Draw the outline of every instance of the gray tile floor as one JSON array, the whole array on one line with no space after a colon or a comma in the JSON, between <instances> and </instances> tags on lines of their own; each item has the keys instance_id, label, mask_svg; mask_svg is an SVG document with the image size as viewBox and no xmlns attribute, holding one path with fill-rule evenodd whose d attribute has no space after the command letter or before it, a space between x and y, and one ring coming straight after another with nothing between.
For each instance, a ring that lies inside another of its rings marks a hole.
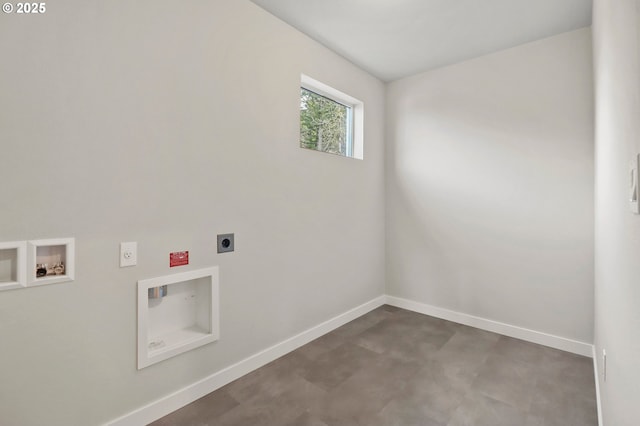
<instances>
[{"instance_id":1,"label":"gray tile floor","mask_svg":"<svg viewBox=\"0 0 640 426\"><path fill-rule=\"evenodd\" d=\"M383 306L157 421L151 425L210 426L358 426L584 426L597 425L594 377L591 359L388 306Z\"/></svg>"}]
</instances>

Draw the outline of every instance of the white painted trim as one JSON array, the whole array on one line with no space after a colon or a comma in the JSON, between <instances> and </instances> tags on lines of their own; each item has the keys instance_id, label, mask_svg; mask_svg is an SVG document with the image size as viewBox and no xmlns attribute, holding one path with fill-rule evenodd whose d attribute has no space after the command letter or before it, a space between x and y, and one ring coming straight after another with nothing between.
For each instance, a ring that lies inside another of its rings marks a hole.
<instances>
[{"instance_id":1,"label":"white painted trim","mask_svg":"<svg viewBox=\"0 0 640 426\"><path fill-rule=\"evenodd\" d=\"M247 358L197 382L148 404L108 423L109 426L136 426L145 425L158 419L188 404L270 362L349 322L385 304L386 297L383 295L335 317Z\"/></svg>"},{"instance_id":2,"label":"white painted trim","mask_svg":"<svg viewBox=\"0 0 640 426\"><path fill-rule=\"evenodd\" d=\"M596 347L594 344L592 348L592 353L594 369L594 373L596 393L596 397L598 418L598 426L604 426L602 408L601 402L600 385L600 377L598 369L598 364L597 360L598 360L596 352Z\"/></svg>"},{"instance_id":3,"label":"white painted trim","mask_svg":"<svg viewBox=\"0 0 640 426\"><path fill-rule=\"evenodd\" d=\"M593 353L591 344L541 332L499 322L421 303L397 297L387 295L386 299L386 303L390 305L435 317L504 335L585 356L591 357Z\"/></svg>"},{"instance_id":4,"label":"white painted trim","mask_svg":"<svg viewBox=\"0 0 640 426\"><path fill-rule=\"evenodd\" d=\"M594 358L599 425L603 426L597 370L594 346L590 344L474 316L388 295L383 295L335 317L221 370L197 382L148 404L110 422L107 426L136 426L148 424L204 396L266 364L359 317L382 305L386 304L443 319L527 341Z\"/></svg>"}]
</instances>

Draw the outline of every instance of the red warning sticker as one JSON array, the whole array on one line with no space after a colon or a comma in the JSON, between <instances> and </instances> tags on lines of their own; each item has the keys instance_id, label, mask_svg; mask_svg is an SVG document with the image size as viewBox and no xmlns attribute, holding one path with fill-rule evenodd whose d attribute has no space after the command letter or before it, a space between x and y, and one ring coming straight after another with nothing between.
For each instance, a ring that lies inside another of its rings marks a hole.
<instances>
[{"instance_id":1,"label":"red warning sticker","mask_svg":"<svg viewBox=\"0 0 640 426\"><path fill-rule=\"evenodd\" d=\"M189 265L189 252L187 251L182 251L180 252L174 252L170 253L170 267Z\"/></svg>"}]
</instances>

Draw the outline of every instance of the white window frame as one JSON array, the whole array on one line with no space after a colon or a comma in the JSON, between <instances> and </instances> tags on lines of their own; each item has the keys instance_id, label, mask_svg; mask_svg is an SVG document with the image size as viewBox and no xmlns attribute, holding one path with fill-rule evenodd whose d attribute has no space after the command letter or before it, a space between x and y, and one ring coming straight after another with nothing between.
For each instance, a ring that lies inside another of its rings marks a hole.
<instances>
[{"instance_id":1,"label":"white window frame","mask_svg":"<svg viewBox=\"0 0 640 426\"><path fill-rule=\"evenodd\" d=\"M301 87L343 105L349 107L350 115L347 120L347 134L351 133L352 140L352 144L347 146L347 153L342 157L353 158L362 160L364 152L363 146L364 136L364 106L363 102L332 87L308 76L301 73Z\"/></svg>"}]
</instances>

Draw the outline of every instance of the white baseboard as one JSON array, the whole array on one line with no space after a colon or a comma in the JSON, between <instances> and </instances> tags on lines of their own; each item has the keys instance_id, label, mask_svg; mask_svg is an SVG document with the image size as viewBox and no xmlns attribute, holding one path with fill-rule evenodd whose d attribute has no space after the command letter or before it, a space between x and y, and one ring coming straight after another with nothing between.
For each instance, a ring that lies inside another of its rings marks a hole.
<instances>
[{"instance_id":1,"label":"white baseboard","mask_svg":"<svg viewBox=\"0 0 640 426\"><path fill-rule=\"evenodd\" d=\"M598 417L598 426L604 426L602 408L601 404L600 383L600 377L598 369L598 364L597 360L598 360L596 352L596 347L597 346L593 345L593 350L592 355L593 359L594 371L595 384L596 392L596 398Z\"/></svg>"},{"instance_id":2,"label":"white baseboard","mask_svg":"<svg viewBox=\"0 0 640 426\"><path fill-rule=\"evenodd\" d=\"M359 317L384 304L386 296L380 296L372 300L307 330L245 359L195 383L157 400L108 423L109 426L137 426L146 425L188 404L270 362Z\"/></svg>"},{"instance_id":3,"label":"white baseboard","mask_svg":"<svg viewBox=\"0 0 640 426\"><path fill-rule=\"evenodd\" d=\"M139 426L148 424L208 394L264 365L357 318L386 303L393 306L516 338L574 353L595 358L594 346L590 344L515 326L392 296L384 295L374 299L247 358L199 381L133 411L108 423L107 426ZM597 373L597 364L594 358L594 366L596 374L596 388L600 426L602 426L600 403L599 384Z\"/></svg>"},{"instance_id":4,"label":"white baseboard","mask_svg":"<svg viewBox=\"0 0 640 426\"><path fill-rule=\"evenodd\" d=\"M588 343L573 340L495 321L437 307L405 299L392 296L386 296L386 303L390 305L435 317L481 329L554 348L588 357L593 357L593 345Z\"/></svg>"}]
</instances>

